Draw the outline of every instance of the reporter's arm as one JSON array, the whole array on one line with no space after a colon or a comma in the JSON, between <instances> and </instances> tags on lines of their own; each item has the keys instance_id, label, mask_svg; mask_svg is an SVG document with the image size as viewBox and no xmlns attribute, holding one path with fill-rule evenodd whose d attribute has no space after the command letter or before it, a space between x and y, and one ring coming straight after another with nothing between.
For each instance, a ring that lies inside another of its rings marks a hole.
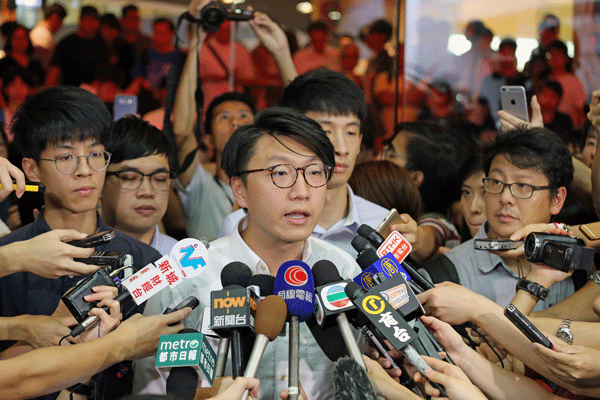
<instances>
[{"instance_id":1,"label":"reporter's arm","mask_svg":"<svg viewBox=\"0 0 600 400\"><path fill-rule=\"evenodd\" d=\"M531 312L531 316L538 318L551 318L558 319L569 318L575 321L600 322L600 317L593 311L593 301L600 296L600 285L593 281L588 281L583 287L568 297L556 304L544 310Z\"/></svg>"},{"instance_id":2,"label":"reporter's arm","mask_svg":"<svg viewBox=\"0 0 600 400\"><path fill-rule=\"evenodd\" d=\"M194 132L195 120L201 116L196 116L196 100L195 96L197 88L198 76L198 68L200 48L206 36L204 30L197 24L192 24L193 32L191 36L188 54L182 70L175 97L173 112L173 130L179 163L181 166L187 155L196 150L198 143ZM182 172L178 177L179 181L185 187L190 181L194 172L199 164L199 158L196 156L194 160L187 170ZM206 0L193 0L188 7L188 12L196 18L200 18L200 10L210 1ZM194 34L198 31L198 35Z\"/></svg>"},{"instance_id":3,"label":"reporter's arm","mask_svg":"<svg viewBox=\"0 0 600 400\"><path fill-rule=\"evenodd\" d=\"M19 272L29 272L47 278L53 279L67 275L85 275L95 272L99 267L74 261L73 258L87 258L94 252L94 248L81 248L69 245L65 241L84 238L88 235L72 230L53 230L24 241L14 242L0 247L0 277Z\"/></svg>"},{"instance_id":4,"label":"reporter's arm","mask_svg":"<svg viewBox=\"0 0 600 400\"><path fill-rule=\"evenodd\" d=\"M0 360L0 391L4 400L27 398L57 391L89 377L120 361L128 359L138 359L156 352L160 335L175 334L184 326L180 323L172 327L168 325L179 322L190 313L190 308L173 313L148 317L135 315L125 321L114 331L100 338L76 345L39 349L9 360Z\"/></svg>"},{"instance_id":5,"label":"reporter's arm","mask_svg":"<svg viewBox=\"0 0 600 400\"><path fill-rule=\"evenodd\" d=\"M255 11L253 20L249 21L251 27L259 39L265 46L276 61L284 86L286 86L298 76L297 72L293 62L287 38L284 31L264 13Z\"/></svg>"}]
</instances>

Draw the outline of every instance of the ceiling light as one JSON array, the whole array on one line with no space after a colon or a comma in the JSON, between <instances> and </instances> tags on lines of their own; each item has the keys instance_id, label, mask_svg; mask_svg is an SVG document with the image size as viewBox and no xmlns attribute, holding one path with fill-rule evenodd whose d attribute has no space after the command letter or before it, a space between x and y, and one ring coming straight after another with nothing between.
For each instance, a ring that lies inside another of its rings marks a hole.
<instances>
[{"instance_id":1,"label":"ceiling light","mask_svg":"<svg viewBox=\"0 0 600 400\"><path fill-rule=\"evenodd\" d=\"M313 9L313 7L311 3L307 1L299 3L298 3L296 7L299 12L304 14L308 14L312 13Z\"/></svg>"}]
</instances>

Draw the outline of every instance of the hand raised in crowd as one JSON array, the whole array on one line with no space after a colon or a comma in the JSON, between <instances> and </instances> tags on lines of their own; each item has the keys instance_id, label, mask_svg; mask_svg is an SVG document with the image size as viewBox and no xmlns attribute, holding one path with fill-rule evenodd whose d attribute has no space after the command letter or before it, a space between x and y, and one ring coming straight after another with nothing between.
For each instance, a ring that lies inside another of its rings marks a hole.
<instances>
[{"instance_id":1,"label":"hand raised in crowd","mask_svg":"<svg viewBox=\"0 0 600 400\"><path fill-rule=\"evenodd\" d=\"M0 276L6 275L17 272L29 272L47 278L53 279L63 276L85 275L95 272L99 267L74 261L73 258L87 258L94 252L94 248L79 248L63 242L67 241L84 238L88 235L72 230L53 230L25 241L14 242L0 248Z\"/></svg>"},{"instance_id":2,"label":"hand raised in crowd","mask_svg":"<svg viewBox=\"0 0 600 400\"><path fill-rule=\"evenodd\" d=\"M249 23L254 32L270 53L275 53L288 50L289 48L287 37L284 32L278 24L271 20L271 18L262 12L256 11L255 10L253 19L249 21Z\"/></svg>"},{"instance_id":3,"label":"hand raised in crowd","mask_svg":"<svg viewBox=\"0 0 600 400\"><path fill-rule=\"evenodd\" d=\"M113 286L108 286L102 285L91 288L94 293L84 296L84 300L90 303L96 302L100 302L106 299L114 299L118 294L118 288ZM70 327L77 325L77 322L62 300L59 303L59 304L51 316L57 318L59 318L62 323Z\"/></svg>"},{"instance_id":4,"label":"hand raised in crowd","mask_svg":"<svg viewBox=\"0 0 600 400\"><path fill-rule=\"evenodd\" d=\"M0 183L3 187L0 190L0 199L3 199L9 195L14 189L13 185L15 182L17 186L16 191L16 195L19 199L24 194L26 183L24 173L18 168L11 163L6 158L0 157Z\"/></svg>"},{"instance_id":5,"label":"hand raised in crowd","mask_svg":"<svg viewBox=\"0 0 600 400\"><path fill-rule=\"evenodd\" d=\"M487 398L469 379L466 375L459 367L431 357L423 356L423 359L429 364L431 368L426 369L425 373L427 378L431 381L443 385L450 400L487 400ZM433 388L427 381L425 384L425 392L434 398L440 398L440 390ZM419 374L415 374L415 382L421 382L426 380Z\"/></svg>"},{"instance_id":6,"label":"hand raised in crowd","mask_svg":"<svg viewBox=\"0 0 600 400\"><path fill-rule=\"evenodd\" d=\"M57 346L62 338L70 333L71 329L66 325L57 317L42 315L24 315L13 317L17 322L18 329L11 333L10 337L16 340L20 340L27 343L34 348L39 348Z\"/></svg>"},{"instance_id":7,"label":"hand raised in crowd","mask_svg":"<svg viewBox=\"0 0 600 400\"><path fill-rule=\"evenodd\" d=\"M254 378L237 377L237 378L227 385L227 389L221 393L214 397L212 397L208 400L220 400L239 399L243 394L246 390L250 390L250 394L256 398L258 394L260 382L258 379Z\"/></svg>"},{"instance_id":8,"label":"hand raised in crowd","mask_svg":"<svg viewBox=\"0 0 600 400\"><path fill-rule=\"evenodd\" d=\"M114 330L120 323L121 318L120 305L118 301L111 299L104 299L98 303L98 306L90 310L89 315L98 317L100 322L97 327L94 327L87 330L79 336L79 341L84 342L89 340L96 339ZM100 307L104 306L109 306L109 314Z\"/></svg>"},{"instance_id":9,"label":"hand raised in crowd","mask_svg":"<svg viewBox=\"0 0 600 400\"><path fill-rule=\"evenodd\" d=\"M507 131L519 128L523 128L544 127L541 109L536 96L534 95L531 100L531 118L529 123L516 117L509 113L503 110L499 110L498 113L499 120L501 124L501 128L503 131Z\"/></svg>"},{"instance_id":10,"label":"hand raised in crowd","mask_svg":"<svg viewBox=\"0 0 600 400\"><path fill-rule=\"evenodd\" d=\"M201 15L200 13L203 8L211 1L209 0L192 0L188 6L188 13L194 17L195 18L199 19Z\"/></svg>"},{"instance_id":11,"label":"hand raised in crowd","mask_svg":"<svg viewBox=\"0 0 600 400\"><path fill-rule=\"evenodd\" d=\"M380 354L378 350L365 343L363 346L363 349L367 356L376 361L389 376L392 379L399 384L402 372L400 368L392 368L392 365L389 360ZM403 355L402 353L394 349L387 352L394 360L398 360L402 359Z\"/></svg>"},{"instance_id":12,"label":"hand raised in crowd","mask_svg":"<svg viewBox=\"0 0 600 400\"><path fill-rule=\"evenodd\" d=\"M136 314L124 321L111 333L115 336L117 343L114 350L124 352L123 359L137 360L155 354L157 350L160 336L165 335L177 334L184 326L181 321L191 313L191 308L187 307L183 309L169 314L160 314L146 317L140 314Z\"/></svg>"},{"instance_id":13,"label":"hand raised in crowd","mask_svg":"<svg viewBox=\"0 0 600 400\"><path fill-rule=\"evenodd\" d=\"M600 130L600 89L593 91L591 98L590 110L587 115L588 119L596 129Z\"/></svg>"},{"instance_id":14,"label":"hand raised in crowd","mask_svg":"<svg viewBox=\"0 0 600 400\"><path fill-rule=\"evenodd\" d=\"M388 400L401 399L405 400L420 399L420 398L405 387L401 385L389 375L389 373L377 362L365 356L363 356L364 361L367 368L367 374L372 384L382 396Z\"/></svg>"},{"instance_id":15,"label":"hand raised in crowd","mask_svg":"<svg viewBox=\"0 0 600 400\"><path fill-rule=\"evenodd\" d=\"M424 308L427 314L435 317L453 325L461 324L470 321L474 318L474 313L481 309L485 302L495 306L492 301L458 284L450 282L443 282L435 285L435 287L417 295L418 299Z\"/></svg>"},{"instance_id":16,"label":"hand raised in crowd","mask_svg":"<svg viewBox=\"0 0 600 400\"><path fill-rule=\"evenodd\" d=\"M553 346L551 350L536 343L531 344L534 350L545 362L548 368L560 381L560 383L582 387L595 387L600 386L600 351L588 347L568 345L554 337L548 336Z\"/></svg>"}]
</instances>

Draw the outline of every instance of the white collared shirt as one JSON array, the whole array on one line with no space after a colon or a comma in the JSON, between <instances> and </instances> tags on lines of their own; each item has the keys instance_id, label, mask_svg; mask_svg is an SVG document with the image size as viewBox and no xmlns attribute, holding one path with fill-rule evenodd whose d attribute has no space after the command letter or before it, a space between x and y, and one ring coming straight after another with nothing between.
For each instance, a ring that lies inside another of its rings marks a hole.
<instances>
[{"instance_id":1,"label":"white collared shirt","mask_svg":"<svg viewBox=\"0 0 600 400\"><path fill-rule=\"evenodd\" d=\"M268 266L246 245L238 230L244 226L247 218L243 218L231 235L216 240L210 243L208 265L203 274L195 278L187 280L172 290L166 289L149 300L146 306L144 315L152 315L162 313L166 308L174 306L190 295L196 296L201 304L183 321L186 327L201 330L203 308L210 305L210 295L212 291L221 289L220 273L224 266L233 261L241 261L248 265L254 274L269 274ZM318 346L306 324L300 324L300 380L309 399L333 399L335 395L333 384L333 363L328 359ZM289 345L287 337L280 337L268 344L256 376L261 382L259 399L279 399L278 393L288 387L288 353ZM309 237L304 247L302 260L312 267L318 261L324 259L332 261L344 279L353 278L361 272L353 257L328 243L313 237ZM134 394L164 394L166 390L166 379L167 373L159 372L154 368L155 356L135 362ZM219 344L215 339L212 343L215 350ZM206 378L201 378L203 386L207 385Z\"/></svg>"},{"instance_id":2,"label":"white collared shirt","mask_svg":"<svg viewBox=\"0 0 600 400\"><path fill-rule=\"evenodd\" d=\"M357 234L357 230L360 225L365 224L375 229L385 218L390 211L380 206L354 194L348 184L349 213L345 218L337 222L328 229L325 229L318 225L314 229L312 236L323 240L345 251L353 257L357 256L356 250L351 246L351 242ZM245 214L244 210L240 209L228 215L223 222L219 236L222 237L229 235L234 229Z\"/></svg>"}]
</instances>

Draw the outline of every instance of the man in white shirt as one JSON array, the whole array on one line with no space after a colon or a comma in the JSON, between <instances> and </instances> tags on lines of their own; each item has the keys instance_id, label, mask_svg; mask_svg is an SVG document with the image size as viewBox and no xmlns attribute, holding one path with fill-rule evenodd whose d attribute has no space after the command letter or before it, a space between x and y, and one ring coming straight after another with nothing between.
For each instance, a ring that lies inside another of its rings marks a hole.
<instances>
[{"instance_id":1,"label":"man in white shirt","mask_svg":"<svg viewBox=\"0 0 600 400\"><path fill-rule=\"evenodd\" d=\"M348 254L325 242L311 236L324 208L327 186L335 162L333 146L317 122L290 109L272 108L257 115L253 124L244 125L235 131L225 146L221 166L231 178L231 187L237 204L247 212L231 235L212 242L209 251L209 260L205 271L198 277L185 281L173 290L165 290L148 301L145 314L162 313L166 307L174 305L187 296L194 295L200 300L200 305L185 322L186 327L200 329L202 320L201 313L203 307L210 305L210 291L221 289L220 274L223 267L231 261L241 261L247 264L254 274L276 275L280 264L290 260L302 260L312 267L317 260L328 259L335 264L343 278L351 278L361 272L356 263ZM302 324L300 330L300 380L309 399L334 399L333 365L319 348L306 325ZM267 347L257 374L261 382L260 399L273 399L287 387L288 353L288 337L280 337ZM134 392L151 393L164 393L165 377L153 368L154 359L147 359L136 366Z\"/></svg>"},{"instance_id":2,"label":"man in white shirt","mask_svg":"<svg viewBox=\"0 0 600 400\"><path fill-rule=\"evenodd\" d=\"M341 73L321 69L308 72L294 79L285 89L279 104L296 110L319 123L333 144L335 155L335 165L328 183L324 210L312 235L333 244L353 256L358 255L351 245L352 239L356 236L358 227L363 223L376 228L389 212L384 208L353 194L347 182L352 174L361 145L362 138L361 127L366 117L366 105L363 93L352 80ZM236 211L226 218L221 229L220 236L229 235L243 215L243 211Z\"/></svg>"},{"instance_id":3,"label":"man in white shirt","mask_svg":"<svg viewBox=\"0 0 600 400\"><path fill-rule=\"evenodd\" d=\"M67 14L65 9L60 3L54 3L44 9L44 19L33 28L30 33L30 39L33 45L36 49L37 54L41 59L43 61L44 67L48 68L55 47L55 43L53 35L60 30L63 24L63 21Z\"/></svg>"}]
</instances>

